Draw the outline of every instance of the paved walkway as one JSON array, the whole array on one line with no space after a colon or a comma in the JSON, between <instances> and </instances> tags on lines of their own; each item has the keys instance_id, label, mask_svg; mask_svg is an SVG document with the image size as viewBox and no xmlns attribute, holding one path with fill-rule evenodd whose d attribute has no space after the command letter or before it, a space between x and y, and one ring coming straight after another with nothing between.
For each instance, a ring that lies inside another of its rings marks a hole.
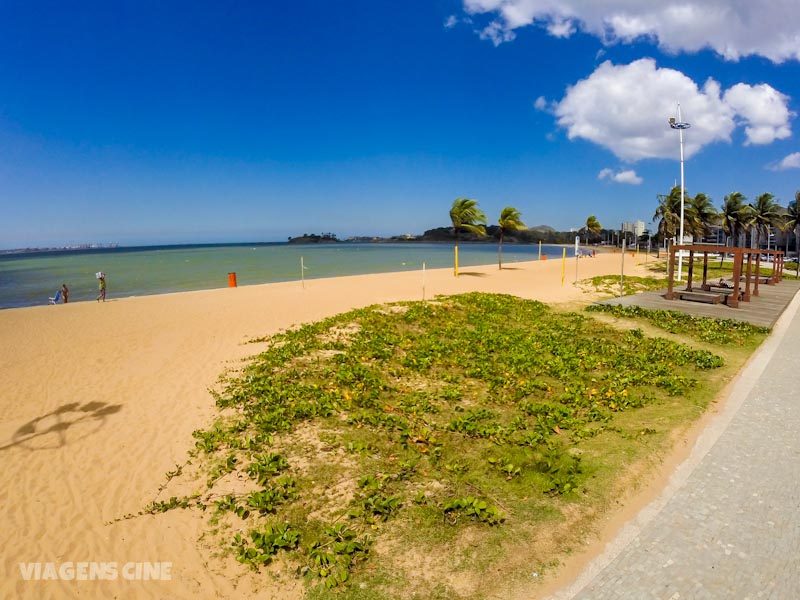
<instances>
[{"instance_id":1,"label":"paved walkway","mask_svg":"<svg viewBox=\"0 0 800 600\"><path fill-rule=\"evenodd\" d=\"M759 326L772 327L787 306L800 289L800 281L785 279L775 286L763 284L759 286L759 296L752 296L750 302L739 302L739 308L731 308L724 304L711 304L699 302L677 300L667 300L663 297L666 291L648 292L604 300L602 304L636 305L650 309L674 310L697 316L743 320ZM684 285L677 285L675 290L683 289Z\"/></svg>"},{"instance_id":2,"label":"paved walkway","mask_svg":"<svg viewBox=\"0 0 800 600\"><path fill-rule=\"evenodd\" d=\"M800 295L791 304L771 335L747 367L721 414L701 436L691 456L674 475L666 491L622 531L603 556L599 557L570 589L562 591L557 597L584 600L626 599L644 600L727 599L754 599L761 598L794 600L800 598L800 311Z\"/></svg>"}]
</instances>

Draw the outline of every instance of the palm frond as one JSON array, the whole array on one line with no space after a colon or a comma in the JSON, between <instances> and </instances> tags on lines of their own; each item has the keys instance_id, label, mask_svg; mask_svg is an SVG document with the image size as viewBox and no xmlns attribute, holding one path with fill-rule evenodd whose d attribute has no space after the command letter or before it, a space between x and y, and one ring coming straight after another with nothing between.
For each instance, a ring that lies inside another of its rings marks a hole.
<instances>
[{"instance_id":1,"label":"palm frond","mask_svg":"<svg viewBox=\"0 0 800 600\"><path fill-rule=\"evenodd\" d=\"M499 227L504 231L517 231L526 229L526 225L521 218L521 213L516 207L506 206L501 212L498 222Z\"/></svg>"}]
</instances>

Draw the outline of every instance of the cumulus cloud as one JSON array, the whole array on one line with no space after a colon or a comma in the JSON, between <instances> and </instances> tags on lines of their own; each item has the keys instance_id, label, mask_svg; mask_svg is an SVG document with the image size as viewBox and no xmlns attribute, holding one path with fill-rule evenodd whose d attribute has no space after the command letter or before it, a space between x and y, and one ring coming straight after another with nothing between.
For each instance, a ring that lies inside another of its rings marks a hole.
<instances>
[{"instance_id":1,"label":"cumulus cloud","mask_svg":"<svg viewBox=\"0 0 800 600\"><path fill-rule=\"evenodd\" d=\"M543 96L539 96L535 101L534 103L534 107L538 110L546 110L548 105L547 101Z\"/></svg>"},{"instance_id":2,"label":"cumulus cloud","mask_svg":"<svg viewBox=\"0 0 800 600\"><path fill-rule=\"evenodd\" d=\"M607 44L632 41L642 38L654 39L663 50L670 52L696 52L708 47L729 60L737 60L744 56L759 55L778 63L788 60L800 60L800 3L796 0L663 0L657 3L650 0L463 0L464 9L471 15L489 15L489 22L481 30L481 37L498 44L514 39L516 29L532 25L541 26L555 37L568 37L577 31L595 35Z\"/></svg>"},{"instance_id":3,"label":"cumulus cloud","mask_svg":"<svg viewBox=\"0 0 800 600\"><path fill-rule=\"evenodd\" d=\"M631 169L614 172L614 170L607 168L603 168L598 174L598 179L603 180L608 180L619 183L634 185L638 185L642 183L643 179L637 175L635 171Z\"/></svg>"},{"instance_id":4,"label":"cumulus cloud","mask_svg":"<svg viewBox=\"0 0 800 600\"><path fill-rule=\"evenodd\" d=\"M569 139L584 139L605 147L621 159L633 162L647 158L673 158L678 152L677 132L668 127L667 118L675 115L677 102L681 102L683 119L691 123L691 128L685 133L685 153L689 158L706 145L721 141L729 142L733 132L740 123L745 126L746 143L765 144L791 135L790 120L793 115L787 107L788 97L766 84L754 86L742 83L734 85L723 94L719 83L710 78L700 85L678 70L658 67L653 59L644 58L625 65L615 65L608 61L601 63L590 76L569 87L564 97L553 105L558 124L566 130Z\"/></svg>"},{"instance_id":5,"label":"cumulus cloud","mask_svg":"<svg viewBox=\"0 0 800 600\"><path fill-rule=\"evenodd\" d=\"M786 170L791 169L800 169L800 152L795 152L785 156L782 160L775 164L769 167L771 170L778 171Z\"/></svg>"},{"instance_id":6,"label":"cumulus cloud","mask_svg":"<svg viewBox=\"0 0 800 600\"><path fill-rule=\"evenodd\" d=\"M451 29L457 25L459 21L458 17L454 15L450 15L445 19L444 23L444 27L447 29Z\"/></svg>"},{"instance_id":7,"label":"cumulus cloud","mask_svg":"<svg viewBox=\"0 0 800 600\"><path fill-rule=\"evenodd\" d=\"M725 92L724 99L746 123L745 130L748 144L769 144L775 140L788 138L791 134L789 120L792 115L787 106L788 98L767 84L752 86L740 83L733 86Z\"/></svg>"}]
</instances>

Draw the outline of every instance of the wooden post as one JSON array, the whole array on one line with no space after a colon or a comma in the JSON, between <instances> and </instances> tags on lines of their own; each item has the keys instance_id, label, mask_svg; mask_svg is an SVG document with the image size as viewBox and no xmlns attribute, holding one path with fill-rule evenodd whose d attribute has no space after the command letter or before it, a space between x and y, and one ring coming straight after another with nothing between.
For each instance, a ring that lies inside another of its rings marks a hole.
<instances>
[{"instance_id":1,"label":"wooden post","mask_svg":"<svg viewBox=\"0 0 800 600\"><path fill-rule=\"evenodd\" d=\"M738 308L741 282L741 276L743 256L743 252L734 252L733 257L733 295L728 297L728 306L734 308Z\"/></svg>"},{"instance_id":2,"label":"wooden post","mask_svg":"<svg viewBox=\"0 0 800 600\"><path fill-rule=\"evenodd\" d=\"M760 268L760 258L761 252L760 248L756 248L755 270L755 277L753 287L752 296L759 296L759 290Z\"/></svg>"},{"instance_id":3,"label":"wooden post","mask_svg":"<svg viewBox=\"0 0 800 600\"><path fill-rule=\"evenodd\" d=\"M692 282L693 278L694 250L689 250L689 258L687 278L687 284L686 291L693 292Z\"/></svg>"},{"instance_id":4,"label":"wooden post","mask_svg":"<svg viewBox=\"0 0 800 600\"><path fill-rule=\"evenodd\" d=\"M748 255L746 271L745 280L745 289L744 300L749 302L751 298L751 290L752 282L751 278L752 264L752 251L748 249L747 253Z\"/></svg>"},{"instance_id":5,"label":"wooden post","mask_svg":"<svg viewBox=\"0 0 800 600\"><path fill-rule=\"evenodd\" d=\"M672 301L675 297L673 290L674 286L675 251L674 245L671 241L668 246L668 290L665 298Z\"/></svg>"},{"instance_id":6,"label":"wooden post","mask_svg":"<svg viewBox=\"0 0 800 600\"><path fill-rule=\"evenodd\" d=\"M703 274L703 280L702 285L704 289L707 285L708 262L708 252L704 251Z\"/></svg>"}]
</instances>

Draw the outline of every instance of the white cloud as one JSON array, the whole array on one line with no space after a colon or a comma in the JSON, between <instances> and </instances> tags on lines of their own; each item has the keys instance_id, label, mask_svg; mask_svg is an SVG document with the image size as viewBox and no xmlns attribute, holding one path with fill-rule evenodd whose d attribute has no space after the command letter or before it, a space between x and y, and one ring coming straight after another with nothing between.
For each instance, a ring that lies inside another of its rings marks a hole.
<instances>
[{"instance_id":1,"label":"white cloud","mask_svg":"<svg viewBox=\"0 0 800 600\"><path fill-rule=\"evenodd\" d=\"M769 166L770 170L779 171L791 169L800 169L800 152L795 152L788 155L776 164Z\"/></svg>"},{"instance_id":2,"label":"white cloud","mask_svg":"<svg viewBox=\"0 0 800 600\"><path fill-rule=\"evenodd\" d=\"M598 179L603 180L607 179L613 182L634 185L638 185L642 183L643 179L637 175L635 171L631 169L619 171L615 173L612 169L604 168L598 174Z\"/></svg>"},{"instance_id":3,"label":"white cloud","mask_svg":"<svg viewBox=\"0 0 800 600\"><path fill-rule=\"evenodd\" d=\"M512 40L516 29L531 25L543 26L550 34L559 37L568 37L578 30L597 36L605 43L630 42L639 38L653 38L663 50L670 52L695 52L709 47L730 61L744 56L759 55L774 61L800 60L800 3L796 0L664 0L657 2L650 0L463 0L465 11L472 15L489 14L491 21L481 30L481 36L497 44Z\"/></svg>"},{"instance_id":4,"label":"white cloud","mask_svg":"<svg viewBox=\"0 0 800 600\"><path fill-rule=\"evenodd\" d=\"M534 107L538 110L540 110L544 111L547 107L547 101L543 96L539 96L535 101L534 103Z\"/></svg>"},{"instance_id":5,"label":"white cloud","mask_svg":"<svg viewBox=\"0 0 800 600\"><path fill-rule=\"evenodd\" d=\"M746 123L746 129L747 143L757 145L770 143L777 139L785 139L791 135L789 120L792 115L787 106L788 98L770 86L765 84L753 86L740 83L733 86L725 92L724 99Z\"/></svg>"},{"instance_id":6,"label":"white cloud","mask_svg":"<svg viewBox=\"0 0 800 600\"><path fill-rule=\"evenodd\" d=\"M788 97L766 84L755 86L740 83L728 89L723 96L719 83L710 78L701 86L679 71L657 67L654 59L644 58L625 65L615 65L608 61L601 63L590 76L569 87L563 99L553 105L558 124L566 130L569 139L584 139L610 149L619 159L635 161L647 158L674 158L678 153L678 133L667 124L668 117L675 115L677 102L681 102L683 119L691 123L691 128L685 132L685 153L689 158L706 145L720 141L729 141L738 123L744 124L747 143L762 144L787 137L791 133L790 120L793 115L787 108Z\"/></svg>"},{"instance_id":7,"label":"white cloud","mask_svg":"<svg viewBox=\"0 0 800 600\"><path fill-rule=\"evenodd\" d=\"M483 28L479 33L481 39L490 40L497 46L504 42L512 41L516 36L513 30L505 28L499 23L495 21Z\"/></svg>"},{"instance_id":8,"label":"white cloud","mask_svg":"<svg viewBox=\"0 0 800 600\"><path fill-rule=\"evenodd\" d=\"M457 25L459 21L458 17L454 15L451 15L447 17L447 18L444 22L444 27L447 29L451 29Z\"/></svg>"}]
</instances>

